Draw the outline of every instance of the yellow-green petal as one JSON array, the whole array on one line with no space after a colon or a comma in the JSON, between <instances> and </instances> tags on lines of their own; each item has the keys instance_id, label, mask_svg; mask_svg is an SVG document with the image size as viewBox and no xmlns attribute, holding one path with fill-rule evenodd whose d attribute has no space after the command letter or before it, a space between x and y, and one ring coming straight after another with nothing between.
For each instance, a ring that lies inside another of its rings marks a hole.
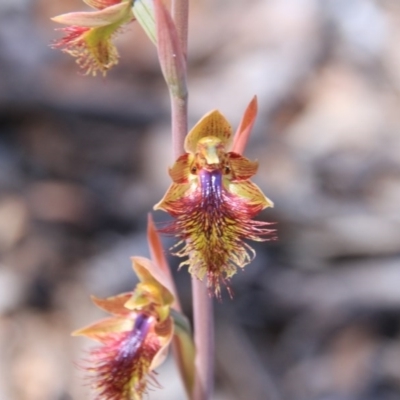
<instances>
[{"instance_id":1,"label":"yellow-green petal","mask_svg":"<svg viewBox=\"0 0 400 400\"><path fill-rule=\"evenodd\" d=\"M255 175L258 169L258 161L252 161L238 154L234 153L228 153L228 162L231 169L232 181L242 181L250 179L251 177Z\"/></svg>"},{"instance_id":2,"label":"yellow-green petal","mask_svg":"<svg viewBox=\"0 0 400 400\"><path fill-rule=\"evenodd\" d=\"M114 296L103 299L94 296L90 296L94 304L103 310L114 315L119 316L124 316L130 313L130 310L126 309L124 305L132 296L132 292L127 292L129 293L124 293Z\"/></svg>"},{"instance_id":3,"label":"yellow-green petal","mask_svg":"<svg viewBox=\"0 0 400 400\"><path fill-rule=\"evenodd\" d=\"M172 212L170 207L172 203L178 200L187 195L188 191L192 188L190 184L180 184L172 183L168 189L166 193L159 203L158 203L152 208L155 210L162 210L168 212Z\"/></svg>"},{"instance_id":4,"label":"yellow-green petal","mask_svg":"<svg viewBox=\"0 0 400 400\"><path fill-rule=\"evenodd\" d=\"M141 283L151 285L157 290L161 300L161 305L171 305L174 300L173 294L173 289L172 285L170 281L170 277L165 274L163 270L154 264L146 258L142 257L132 257L131 259L133 263L133 268L141 282ZM129 301L125 305L126 307L133 306L133 303Z\"/></svg>"},{"instance_id":5,"label":"yellow-green petal","mask_svg":"<svg viewBox=\"0 0 400 400\"><path fill-rule=\"evenodd\" d=\"M178 158L174 164L169 170L169 174L173 181L173 182L182 184L183 183L187 183L189 180L190 170L190 166L193 161L193 155L189 154L184 154Z\"/></svg>"},{"instance_id":6,"label":"yellow-green petal","mask_svg":"<svg viewBox=\"0 0 400 400\"><path fill-rule=\"evenodd\" d=\"M197 147L198 142L203 138L208 136L212 136L220 139L224 146L227 146L229 144L232 133L232 127L223 115L217 110L213 110L205 115L191 130L186 137L184 145L185 151L192 153L196 153Z\"/></svg>"},{"instance_id":7,"label":"yellow-green petal","mask_svg":"<svg viewBox=\"0 0 400 400\"><path fill-rule=\"evenodd\" d=\"M110 333L115 333L127 331L132 330L134 321L133 319L122 318L112 317L98 321L83 328L77 330L72 333L72 336L84 336L101 342L108 337Z\"/></svg>"},{"instance_id":8,"label":"yellow-green petal","mask_svg":"<svg viewBox=\"0 0 400 400\"><path fill-rule=\"evenodd\" d=\"M242 198L246 199L249 205L259 206L261 210L265 208L274 206L273 202L265 196L259 187L255 184L249 181L245 181L241 182L228 182L228 190L230 193Z\"/></svg>"}]
</instances>

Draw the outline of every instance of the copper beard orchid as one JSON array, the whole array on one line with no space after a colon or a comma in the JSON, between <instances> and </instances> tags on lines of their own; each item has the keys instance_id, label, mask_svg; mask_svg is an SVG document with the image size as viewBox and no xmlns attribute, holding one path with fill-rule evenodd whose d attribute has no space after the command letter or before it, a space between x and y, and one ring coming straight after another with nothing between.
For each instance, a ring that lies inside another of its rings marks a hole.
<instances>
[{"instance_id":1,"label":"copper beard orchid","mask_svg":"<svg viewBox=\"0 0 400 400\"><path fill-rule=\"evenodd\" d=\"M121 26L133 20L134 16L132 9L133 0L84 0L85 3L98 11L88 12L74 12L65 14L52 18L55 22L71 26L60 29L66 32L66 36L53 44L53 48L63 48L63 51L77 58L78 65L88 74L96 75L97 71L105 75L110 68L118 63L119 56L117 51L111 40L115 34L119 31Z\"/></svg>"},{"instance_id":2,"label":"copper beard orchid","mask_svg":"<svg viewBox=\"0 0 400 400\"><path fill-rule=\"evenodd\" d=\"M251 219L264 208L273 206L273 204L250 179L257 172L258 163L249 160L238 153L226 151L232 137L232 129L226 118L217 111L212 111L203 117L189 133L185 141L185 154L179 157L169 172L173 182L164 197L154 208L164 210L174 217L174 221L160 231L173 234L182 240L176 246L183 245L176 255L189 257L179 266L188 265L190 273L200 279L207 278L207 286L211 292L220 298L220 283L228 284L231 277L236 273L238 268L242 268L250 262L254 256L254 250L244 241L248 239L258 241L265 240L275 231L267 228L268 223Z\"/></svg>"},{"instance_id":3,"label":"copper beard orchid","mask_svg":"<svg viewBox=\"0 0 400 400\"><path fill-rule=\"evenodd\" d=\"M90 352L88 369L91 373L91 384L98 394L98 399L111 400L140 400L145 391L149 378L156 382L152 371L164 361L174 333L174 323L170 313L171 306L174 301L173 290L166 275L148 259L140 257L133 257L133 267L140 280L134 291L103 299L93 298L94 303L99 307L113 315L113 316L95 323L87 327L74 332L73 335L82 335L98 341L101 345Z\"/></svg>"}]
</instances>

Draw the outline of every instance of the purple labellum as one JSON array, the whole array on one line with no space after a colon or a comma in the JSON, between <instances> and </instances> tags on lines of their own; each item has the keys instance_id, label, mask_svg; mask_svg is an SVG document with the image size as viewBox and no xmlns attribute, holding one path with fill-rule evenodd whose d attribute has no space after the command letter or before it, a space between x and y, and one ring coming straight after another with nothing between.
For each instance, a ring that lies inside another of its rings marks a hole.
<instances>
[{"instance_id":1,"label":"purple labellum","mask_svg":"<svg viewBox=\"0 0 400 400\"><path fill-rule=\"evenodd\" d=\"M212 212L214 207L219 207L222 201L222 176L221 171L216 170L212 171L202 170L199 175L201 188L201 193L202 197L201 206L207 209Z\"/></svg>"},{"instance_id":2,"label":"purple labellum","mask_svg":"<svg viewBox=\"0 0 400 400\"><path fill-rule=\"evenodd\" d=\"M132 330L128 335L122 344L118 355L117 362L126 359L132 359L144 341L146 337L152 322L152 317L143 314L139 314L136 319L134 326Z\"/></svg>"}]
</instances>

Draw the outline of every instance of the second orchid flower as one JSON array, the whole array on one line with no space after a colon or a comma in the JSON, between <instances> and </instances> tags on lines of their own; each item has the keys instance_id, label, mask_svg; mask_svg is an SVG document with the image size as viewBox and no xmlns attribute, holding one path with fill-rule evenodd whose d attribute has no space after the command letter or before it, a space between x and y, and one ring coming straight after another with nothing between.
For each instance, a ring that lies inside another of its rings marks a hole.
<instances>
[{"instance_id":1,"label":"second orchid flower","mask_svg":"<svg viewBox=\"0 0 400 400\"><path fill-rule=\"evenodd\" d=\"M117 34L121 27L134 19L132 8L133 0L83 0L96 11L87 12L72 12L54 17L53 21L70 26L61 29L66 33L65 37L56 42L52 47L59 48L63 48L63 51L75 57L79 66L88 74L96 75L98 71L105 75L108 70L113 66L117 64L119 56L115 47L111 40L115 34Z\"/></svg>"}]
</instances>

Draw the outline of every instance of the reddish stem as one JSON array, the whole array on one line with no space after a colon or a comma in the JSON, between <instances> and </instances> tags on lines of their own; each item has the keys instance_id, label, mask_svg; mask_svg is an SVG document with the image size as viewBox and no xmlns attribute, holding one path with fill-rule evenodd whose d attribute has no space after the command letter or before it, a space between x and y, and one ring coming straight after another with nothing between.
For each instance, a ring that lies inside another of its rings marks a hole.
<instances>
[{"instance_id":1,"label":"reddish stem","mask_svg":"<svg viewBox=\"0 0 400 400\"><path fill-rule=\"evenodd\" d=\"M194 338L196 350L196 357L195 364L196 372L194 389L192 399L195 400L210 400L213 389L214 365L214 326L212 302L209 297L205 282L192 277L193 314L194 326ZM184 98L178 98L171 95L172 131L173 150L175 158L177 158L184 153L184 140L188 130L187 115L187 109L188 105L187 96ZM187 56L188 20L189 0L172 0L172 14L180 41L185 60L186 62Z\"/></svg>"},{"instance_id":2,"label":"reddish stem","mask_svg":"<svg viewBox=\"0 0 400 400\"><path fill-rule=\"evenodd\" d=\"M205 281L201 281L192 276L193 315L194 323L195 341L196 353L195 366L196 372L193 396L193 400L207 400L211 399L213 389L214 367L214 329L213 308L212 301L209 296Z\"/></svg>"},{"instance_id":3,"label":"reddish stem","mask_svg":"<svg viewBox=\"0 0 400 400\"><path fill-rule=\"evenodd\" d=\"M180 98L176 97L171 94L171 110L172 132L172 140L174 156L176 159L184 153L184 143L185 137L187 133L188 128L187 115L187 106L188 108L187 96L184 98Z\"/></svg>"},{"instance_id":4,"label":"reddish stem","mask_svg":"<svg viewBox=\"0 0 400 400\"><path fill-rule=\"evenodd\" d=\"M181 45L182 50L186 60L187 56L187 52L188 32L189 4L189 0L172 0L172 16L174 20L177 30Z\"/></svg>"}]
</instances>

